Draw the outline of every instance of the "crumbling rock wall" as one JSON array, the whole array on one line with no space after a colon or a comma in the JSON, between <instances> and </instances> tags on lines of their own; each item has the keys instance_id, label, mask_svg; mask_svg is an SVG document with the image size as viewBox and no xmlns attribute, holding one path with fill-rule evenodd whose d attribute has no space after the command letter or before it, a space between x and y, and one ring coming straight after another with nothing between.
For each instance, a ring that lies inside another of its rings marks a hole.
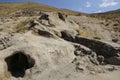
<instances>
[{"instance_id":1,"label":"crumbling rock wall","mask_svg":"<svg viewBox=\"0 0 120 80\"><path fill-rule=\"evenodd\" d=\"M69 33L71 32L66 31L62 31L61 33L62 35L61 39L62 38L68 41L75 43L81 44L91 49L91 51L96 52L94 53L98 55L97 56L102 56L106 59L104 61L109 64L118 65L120 64L120 45L116 44L117 43L108 42L100 40L95 39L91 39L79 36L80 35L76 35ZM76 55L80 54L82 50L78 50L78 52L76 49L75 54ZM94 62L96 60L93 60L93 57L90 57L90 60L96 64L98 64L96 62L98 61ZM99 61L99 57L98 58ZM96 58L97 60L97 57Z\"/></svg>"},{"instance_id":2,"label":"crumbling rock wall","mask_svg":"<svg viewBox=\"0 0 120 80\"><path fill-rule=\"evenodd\" d=\"M84 38L85 37L76 36L75 38L75 42L86 46L88 47L97 53L97 55L102 55L107 58L109 57L116 56L117 56L117 53L119 53L120 47L118 44L108 43L110 42L104 42L99 40Z\"/></svg>"}]
</instances>

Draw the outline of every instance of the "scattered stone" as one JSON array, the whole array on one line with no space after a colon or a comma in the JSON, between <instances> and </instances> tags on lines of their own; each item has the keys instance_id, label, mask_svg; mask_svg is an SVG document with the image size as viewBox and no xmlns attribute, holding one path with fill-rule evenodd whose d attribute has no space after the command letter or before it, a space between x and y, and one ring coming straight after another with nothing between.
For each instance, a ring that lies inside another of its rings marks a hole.
<instances>
[{"instance_id":1,"label":"scattered stone","mask_svg":"<svg viewBox=\"0 0 120 80\"><path fill-rule=\"evenodd\" d=\"M41 24L45 25L46 26L50 26L50 25L49 21L45 20L41 20Z\"/></svg>"},{"instance_id":2,"label":"scattered stone","mask_svg":"<svg viewBox=\"0 0 120 80\"><path fill-rule=\"evenodd\" d=\"M90 71L90 74L95 75L96 74L95 71Z\"/></svg>"},{"instance_id":3,"label":"scattered stone","mask_svg":"<svg viewBox=\"0 0 120 80\"><path fill-rule=\"evenodd\" d=\"M113 66L111 65L107 65L106 64L105 69L109 71L113 71L117 69Z\"/></svg>"},{"instance_id":4,"label":"scattered stone","mask_svg":"<svg viewBox=\"0 0 120 80\"><path fill-rule=\"evenodd\" d=\"M63 21L65 21L65 19L62 13L58 12L58 17Z\"/></svg>"},{"instance_id":5,"label":"scattered stone","mask_svg":"<svg viewBox=\"0 0 120 80\"><path fill-rule=\"evenodd\" d=\"M117 40L116 38L111 40L116 43L118 42L118 39Z\"/></svg>"},{"instance_id":6,"label":"scattered stone","mask_svg":"<svg viewBox=\"0 0 120 80\"><path fill-rule=\"evenodd\" d=\"M73 43L73 44L75 47L75 51L74 52L75 56L80 56L91 55L92 54L92 50L91 50L88 48L84 46L79 44Z\"/></svg>"},{"instance_id":7,"label":"scattered stone","mask_svg":"<svg viewBox=\"0 0 120 80\"><path fill-rule=\"evenodd\" d=\"M96 53L94 51L89 57L90 60L93 64L98 65L99 65L99 63L97 59Z\"/></svg>"},{"instance_id":8,"label":"scattered stone","mask_svg":"<svg viewBox=\"0 0 120 80\"><path fill-rule=\"evenodd\" d=\"M95 52L91 52L93 53L89 56L93 57L97 57L97 56Z\"/></svg>"},{"instance_id":9,"label":"scattered stone","mask_svg":"<svg viewBox=\"0 0 120 80\"><path fill-rule=\"evenodd\" d=\"M97 60L100 62L98 63L103 65L104 63L104 57L100 55L98 55Z\"/></svg>"},{"instance_id":10,"label":"scattered stone","mask_svg":"<svg viewBox=\"0 0 120 80\"><path fill-rule=\"evenodd\" d=\"M0 38L0 50L6 49L7 48L11 45L9 41L10 41L9 37L3 36Z\"/></svg>"},{"instance_id":11,"label":"scattered stone","mask_svg":"<svg viewBox=\"0 0 120 80\"><path fill-rule=\"evenodd\" d=\"M37 15L33 9L33 11L29 10L19 10L17 11L10 14L10 15L15 17L26 16L30 16Z\"/></svg>"},{"instance_id":12,"label":"scattered stone","mask_svg":"<svg viewBox=\"0 0 120 80\"><path fill-rule=\"evenodd\" d=\"M44 12L40 18L39 17L39 22L43 25L49 27L55 27L55 25L50 22L49 15L48 14L44 14Z\"/></svg>"},{"instance_id":13,"label":"scattered stone","mask_svg":"<svg viewBox=\"0 0 120 80\"><path fill-rule=\"evenodd\" d=\"M90 60L93 64L98 65L99 65L99 63L96 58L90 57L89 58Z\"/></svg>"},{"instance_id":14,"label":"scattered stone","mask_svg":"<svg viewBox=\"0 0 120 80\"><path fill-rule=\"evenodd\" d=\"M73 63L75 63L77 60L77 58L74 58L72 62Z\"/></svg>"},{"instance_id":15,"label":"scattered stone","mask_svg":"<svg viewBox=\"0 0 120 80\"><path fill-rule=\"evenodd\" d=\"M76 65L76 70L77 72L82 71L86 70L85 69L85 67L84 62L78 62Z\"/></svg>"},{"instance_id":16,"label":"scattered stone","mask_svg":"<svg viewBox=\"0 0 120 80\"><path fill-rule=\"evenodd\" d=\"M31 20L31 22L30 20L27 26L29 30L35 26L36 25L38 24L33 21L35 20Z\"/></svg>"},{"instance_id":17,"label":"scattered stone","mask_svg":"<svg viewBox=\"0 0 120 80\"><path fill-rule=\"evenodd\" d=\"M40 20L44 19L42 20L48 20L49 22L49 15L45 14L41 14L43 15L38 19Z\"/></svg>"},{"instance_id":18,"label":"scattered stone","mask_svg":"<svg viewBox=\"0 0 120 80\"><path fill-rule=\"evenodd\" d=\"M96 73L105 73L105 69L103 68L98 67L96 71Z\"/></svg>"},{"instance_id":19,"label":"scattered stone","mask_svg":"<svg viewBox=\"0 0 120 80\"><path fill-rule=\"evenodd\" d=\"M85 54L81 51L74 51L74 54L77 56L84 56Z\"/></svg>"}]
</instances>

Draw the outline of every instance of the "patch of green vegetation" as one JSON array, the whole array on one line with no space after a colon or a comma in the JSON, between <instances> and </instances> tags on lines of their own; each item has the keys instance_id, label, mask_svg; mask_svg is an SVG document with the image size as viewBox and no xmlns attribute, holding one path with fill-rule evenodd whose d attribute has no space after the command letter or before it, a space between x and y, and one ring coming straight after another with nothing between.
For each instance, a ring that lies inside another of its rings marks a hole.
<instances>
[{"instance_id":1,"label":"patch of green vegetation","mask_svg":"<svg viewBox=\"0 0 120 80\"><path fill-rule=\"evenodd\" d=\"M21 21L21 22L16 25L18 26L15 26L16 33L17 32L25 32L26 29L27 31L27 27L26 26L29 21L27 20L23 21Z\"/></svg>"}]
</instances>

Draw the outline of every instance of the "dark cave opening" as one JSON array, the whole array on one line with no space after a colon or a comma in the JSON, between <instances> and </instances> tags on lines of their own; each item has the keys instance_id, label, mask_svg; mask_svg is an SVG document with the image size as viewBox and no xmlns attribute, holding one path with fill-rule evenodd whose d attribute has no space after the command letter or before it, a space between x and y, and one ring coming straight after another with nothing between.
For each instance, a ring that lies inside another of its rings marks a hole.
<instances>
[{"instance_id":1,"label":"dark cave opening","mask_svg":"<svg viewBox=\"0 0 120 80\"><path fill-rule=\"evenodd\" d=\"M13 55L9 56L10 57L5 58L5 60L7 64L8 70L12 75L12 76L17 77L24 77L25 73L25 70L33 67L35 63L35 60L28 55L27 55L22 51L16 51L18 52L14 52Z\"/></svg>"}]
</instances>

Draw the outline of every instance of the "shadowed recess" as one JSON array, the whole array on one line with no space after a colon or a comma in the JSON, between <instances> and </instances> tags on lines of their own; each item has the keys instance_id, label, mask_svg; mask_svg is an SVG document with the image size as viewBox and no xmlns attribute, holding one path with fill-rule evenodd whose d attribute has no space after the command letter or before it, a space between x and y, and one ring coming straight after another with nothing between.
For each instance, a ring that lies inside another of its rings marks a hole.
<instances>
[{"instance_id":1,"label":"shadowed recess","mask_svg":"<svg viewBox=\"0 0 120 80\"><path fill-rule=\"evenodd\" d=\"M18 52L14 52L13 55L10 56L6 58L5 59L6 62L8 67L8 71L13 75L11 76L18 77L24 77L25 73L25 70L33 67L35 63L35 60L28 55L27 55L22 51L16 51Z\"/></svg>"}]
</instances>

